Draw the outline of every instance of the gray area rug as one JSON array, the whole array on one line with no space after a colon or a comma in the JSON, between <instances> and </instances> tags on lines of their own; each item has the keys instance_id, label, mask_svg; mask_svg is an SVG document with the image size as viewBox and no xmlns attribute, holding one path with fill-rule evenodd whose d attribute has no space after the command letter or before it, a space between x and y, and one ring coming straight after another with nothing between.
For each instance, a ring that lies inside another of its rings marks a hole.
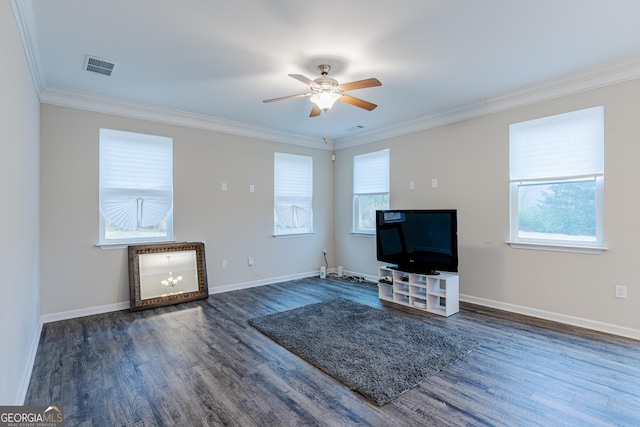
<instances>
[{"instance_id":1,"label":"gray area rug","mask_svg":"<svg viewBox=\"0 0 640 427\"><path fill-rule=\"evenodd\" d=\"M248 323L279 344L378 405L383 405L464 356L479 344L476 340L457 333L388 311L377 309L342 298L325 302L317 303L286 311L251 319Z\"/></svg>"}]
</instances>

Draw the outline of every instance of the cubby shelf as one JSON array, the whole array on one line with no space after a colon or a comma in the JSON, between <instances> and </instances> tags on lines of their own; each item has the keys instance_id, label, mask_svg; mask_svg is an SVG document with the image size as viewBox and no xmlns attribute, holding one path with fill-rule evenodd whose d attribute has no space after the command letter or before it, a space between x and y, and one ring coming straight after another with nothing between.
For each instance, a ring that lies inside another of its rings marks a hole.
<instances>
[{"instance_id":1,"label":"cubby shelf","mask_svg":"<svg viewBox=\"0 0 640 427\"><path fill-rule=\"evenodd\" d=\"M378 286L380 299L416 309L444 316L449 316L459 312L459 278L457 274L441 272L440 274L434 275L404 272L390 267L379 267L378 272Z\"/></svg>"}]
</instances>

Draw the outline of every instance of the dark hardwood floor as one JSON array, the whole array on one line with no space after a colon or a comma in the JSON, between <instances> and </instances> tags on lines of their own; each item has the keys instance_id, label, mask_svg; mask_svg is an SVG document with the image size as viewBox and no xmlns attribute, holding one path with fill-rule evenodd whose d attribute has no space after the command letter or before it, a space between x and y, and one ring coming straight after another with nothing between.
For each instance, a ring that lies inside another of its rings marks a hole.
<instances>
[{"instance_id":1,"label":"dark hardwood floor","mask_svg":"<svg viewBox=\"0 0 640 427\"><path fill-rule=\"evenodd\" d=\"M481 425L516 426L640 426L640 342L462 303L460 312L448 318L398 311L405 315L476 337L482 344L465 357L384 406L379 408L281 347L247 324L250 318L342 296L380 309L395 310L379 303L375 284L333 279L306 279L214 295L207 300L133 313L124 311L44 324L25 405L62 405L67 426L219 426L336 426L359 425L382 426L440 426Z\"/></svg>"}]
</instances>

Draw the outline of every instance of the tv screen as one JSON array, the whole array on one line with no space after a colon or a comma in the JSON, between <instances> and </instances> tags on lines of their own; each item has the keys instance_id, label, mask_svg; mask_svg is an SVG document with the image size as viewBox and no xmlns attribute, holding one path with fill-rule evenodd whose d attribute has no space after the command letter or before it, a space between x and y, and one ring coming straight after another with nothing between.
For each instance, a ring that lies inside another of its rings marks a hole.
<instances>
[{"instance_id":1,"label":"tv screen","mask_svg":"<svg viewBox=\"0 0 640 427\"><path fill-rule=\"evenodd\" d=\"M428 274L437 274L437 270L453 272L458 272L457 221L457 209L447 210L380 210L376 212L376 243L378 260L395 265L398 270Z\"/></svg>"}]
</instances>

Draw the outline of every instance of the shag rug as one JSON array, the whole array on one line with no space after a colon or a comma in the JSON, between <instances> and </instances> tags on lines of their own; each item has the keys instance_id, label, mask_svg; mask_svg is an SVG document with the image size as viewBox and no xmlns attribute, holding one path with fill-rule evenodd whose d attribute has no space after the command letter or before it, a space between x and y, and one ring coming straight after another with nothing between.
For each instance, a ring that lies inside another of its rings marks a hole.
<instances>
[{"instance_id":1,"label":"shag rug","mask_svg":"<svg viewBox=\"0 0 640 427\"><path fill-rule=\"evenodd\" d=\"M377 309L342 298L289 310L251 319L248 323L288 350L302 358L374 403L381 406L463 357L479 344L476 340L446 329L431 325L416 319Z\"/></svg>"}]
</instances>

